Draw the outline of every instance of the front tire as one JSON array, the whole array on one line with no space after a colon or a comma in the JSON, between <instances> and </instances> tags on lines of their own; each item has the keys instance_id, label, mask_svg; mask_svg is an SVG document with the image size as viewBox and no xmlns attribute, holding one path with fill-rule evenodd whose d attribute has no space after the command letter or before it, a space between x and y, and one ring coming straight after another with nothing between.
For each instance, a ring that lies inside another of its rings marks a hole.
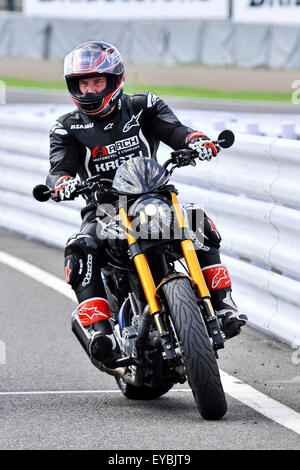
<instances>
[{"instance_id":1,"label":"front tire","mask_svg":"<svg viewBox=\"0 0 300 470\"><path fill-rule=\"evenodd\" d=\"M218 367L215 355L201 314L189 279L185 277L177 277L165 283L162 288L178 341L182 352L186 375L194 396L199 412L204 419L211 420L219 420L224 416L227 410L227 404L221 381Z\"/></svg>"},{"instance_id":2,"label":"front tire","mask_svg":"<svg viewBox=\"0 0 300 470\"><path fill-rule=\"evenodd\" d=\"M123 379L115 377L116 382L123 395L127 398L133 400L154 400L160 397L166 393L174 386L174 382L167 380L162 381L159 386L155 387L145 386L147 385L137 386L126 382ZM132 317L133 314L130 307L126 310L126 314L124 318L125 325L131 325Z\"/></svg>"}]
</instances>

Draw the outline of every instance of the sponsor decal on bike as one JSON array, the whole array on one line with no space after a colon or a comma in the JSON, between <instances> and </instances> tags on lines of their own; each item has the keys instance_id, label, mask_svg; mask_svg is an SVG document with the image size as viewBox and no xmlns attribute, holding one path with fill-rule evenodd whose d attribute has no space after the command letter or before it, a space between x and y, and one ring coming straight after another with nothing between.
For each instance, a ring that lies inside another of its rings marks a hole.
<instances>
[{"instance_id":1,"label":"sponsor decal on bike","mask_svg":"<svg viewBox=\"0 0 300 470\"><path fill-rule=\"evenodd\" d=\"M223 265L212 265L214 266L209 266L202 269L205 280L207 284L208 289L211 290L219 289L229 287L231 286L231 280L227 268Z\"/></svg>"}]
</instances>

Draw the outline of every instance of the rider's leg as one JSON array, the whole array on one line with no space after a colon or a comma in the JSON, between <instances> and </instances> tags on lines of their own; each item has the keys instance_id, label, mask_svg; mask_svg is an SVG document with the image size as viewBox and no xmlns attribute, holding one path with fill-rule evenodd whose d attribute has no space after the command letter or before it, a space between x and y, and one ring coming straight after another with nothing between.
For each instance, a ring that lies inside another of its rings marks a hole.
<instances>
[{"instance_id":1,"label":"rider's leg","mask_svg":"<svg viewBox=\"0 0 300 470\"><path fill-rule=\"evenodd\" d=\"M114 350L116 352L117 346L109 319L111 315L110 308L106 296L105 290L101 276L101 269L103 262L99 255L99 240L96 234L97 223L93 222L85 226L80 233L76 234L68 240L65 250L65 260L66 280L72 287L76 295L79 304L72 315L72 329L89 356L106 363L112 359Z\"/></svg>"},{"instance_id":2,"label":"rider's leg","mask_svg":"<svg viewBox=\"0 0 300 470\"><path fill-rule=\"evenodd\" d=\"M221 237L216 227L212 221L198 206L192 205L187 205L187 211L193 211L193 215L189 217L190 224L195 234L197 239L195 243L196 252L211 296L211 301L222 328L226 337L230 338L240 333L240 328L247 322L247 316L240 313L232 297L231 280L227 269L221 261L219 249L220 249Z\"/></svg>"}]
</instances>

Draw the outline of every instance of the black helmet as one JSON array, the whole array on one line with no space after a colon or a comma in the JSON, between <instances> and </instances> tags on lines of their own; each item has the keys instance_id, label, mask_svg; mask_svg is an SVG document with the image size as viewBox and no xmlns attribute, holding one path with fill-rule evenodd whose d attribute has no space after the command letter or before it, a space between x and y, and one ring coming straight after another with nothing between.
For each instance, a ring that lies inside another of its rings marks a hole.
<instances>
[{"instance_id":1,"label":"black helmet","mask_svg":"<svg viewBox=\"0 0 300 470\"><path fill-rule=\"evenodd\" d=\"M112 108L116 101L121 95L123 91L124 81L124 67L122 58L119 52L113 45L100 41L91 41L79 45L71 52L66 57L64 63L64 77L66 80L67 86L73 100L80 110L86 114L100 116L108 113ZM93 93L81 94L79 86L79 80L85 78L90 78L104 74L107 78L107 85L104 91L100 93Z\"/></svg>"}]
</instances>

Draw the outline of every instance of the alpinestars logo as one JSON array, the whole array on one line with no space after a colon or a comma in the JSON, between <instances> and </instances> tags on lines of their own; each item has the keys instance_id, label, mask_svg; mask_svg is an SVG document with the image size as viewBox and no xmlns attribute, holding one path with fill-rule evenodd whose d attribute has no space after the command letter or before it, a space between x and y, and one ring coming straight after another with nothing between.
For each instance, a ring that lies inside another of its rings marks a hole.
<instances>
[{"instance_id":1,"label":"alpinestars logo","mask_svg":"<svg viewBox=\"0 0 300 470\"><path fill-rule=\"evenodd\" d=\"M90 308L86 307L82 307L81 306L79 315L85 315L89 320L93 320L95 316L100 316L106 318L110 318L106 314L98 310L96 306L95 306Z\"/></svg>"},{"instance_id":2,"label":"alpinestars logo","mask_svg":"<svg viewBox=\"0 0 300 470\"><path fill-rule=\"evenodd\" d=\"M221 282L221 281L225 281L225 284L230 284L230 280L227 268L222 266L223 267L220 267L215 275L212 280L212 289L217 289L217 288Z\"/></svg>"},{"instance_id":3,"label":"alpinestars logo","mask_svg":"<svg viewBox=\"0 0 300 470\"><path fill-rule=\"evenodd\" d=\"M129 121L124 125L123 130L124 133L128 132L132 127L135 127L140 125L139 123L139 119L143 110L142 110L135 116L134 114L131 118L130 121Z\"/></svg>"},{"instance_id":4,"label":"alpinestars logo","mask_svg":"<svg viewBox=\"0 0 300 470\"><path fill-rule=\"evenodd\" d=\"M114 125L114 123L111 123L107 124L104 128L104 130L108 130L112 129L112 128Z\"/></svg>"}]
</instances>

